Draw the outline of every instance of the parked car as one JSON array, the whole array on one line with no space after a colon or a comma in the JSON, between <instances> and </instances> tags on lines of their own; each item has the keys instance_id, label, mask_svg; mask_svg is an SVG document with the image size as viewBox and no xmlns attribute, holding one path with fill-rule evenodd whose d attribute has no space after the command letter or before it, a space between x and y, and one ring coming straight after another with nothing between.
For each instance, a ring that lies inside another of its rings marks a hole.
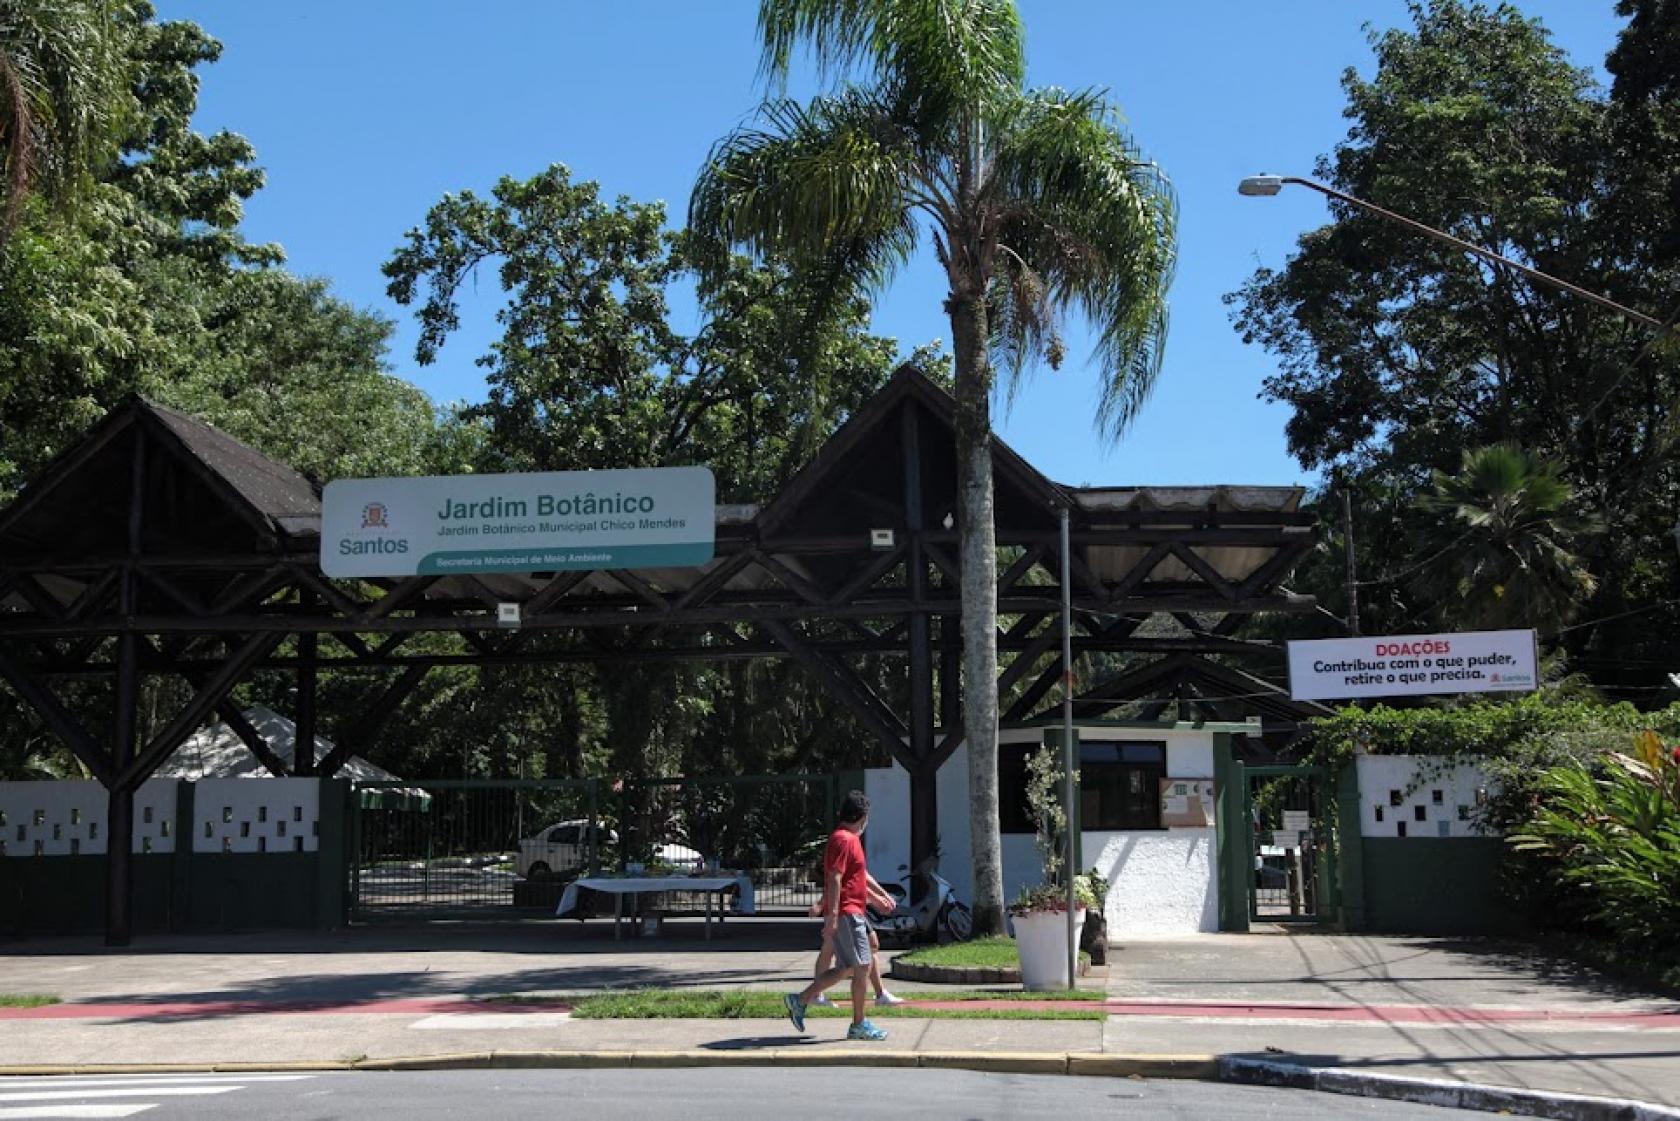
<instances>
[{"instance_id":1,"label":"parked car","mask_svg":"<svg viewBox=\"0 0 1680 1121\"><path fill-rule=\"evenodd\" d=\"M558 875L578 872L589 864L591 846L599 853L604 846L616 845L618 838L616 832L599 824L593 825L586 819L572 819L546 826L531 837L521 839L514 869L517 875L532 880L544 880ZM655 846L653 860L687 871L700 869L704 863L703 855L691 847L675 842L665 842Z\"/></svg>"},{"instance_id":2,"label":"parked car","mask_svg":"<svg viewBox=\"0 0 1680 1121\"><path fill-rule=\"evenodd\" d=\"M559 874L578 871L588 865L591 845L598 850L602 845L616 843L616 833L597 824L593 825L586 819L573 819L546 826L532 836L521 839L514 871L522 877L533 880L547 879Z\"/></svg>"}]
</instances>

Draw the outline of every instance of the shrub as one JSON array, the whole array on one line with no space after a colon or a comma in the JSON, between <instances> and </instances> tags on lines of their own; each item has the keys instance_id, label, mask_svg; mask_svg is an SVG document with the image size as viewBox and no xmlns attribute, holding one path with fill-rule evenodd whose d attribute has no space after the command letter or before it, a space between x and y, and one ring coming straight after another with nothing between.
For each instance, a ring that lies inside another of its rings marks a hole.
<instances>
[{"instance_id":1,"label":"shrub","mask_svg":"<svg viewBox=\"0 0 1680 1121\"><path fill-rule=\"evenodd\" d=\"M1680 954L1680 749L1665 746L1653 731L1637 736L1635 755L1613 753L1594 764L1576 762L1554 767L1541 776L1530 821L1508 839L1514 848L1529 859L1531 867L1549 880L1555 897L1572 913L1552 918L1574 919L1623 945L1637 947L1654 956Z\"/></svg>"}]
</instances>

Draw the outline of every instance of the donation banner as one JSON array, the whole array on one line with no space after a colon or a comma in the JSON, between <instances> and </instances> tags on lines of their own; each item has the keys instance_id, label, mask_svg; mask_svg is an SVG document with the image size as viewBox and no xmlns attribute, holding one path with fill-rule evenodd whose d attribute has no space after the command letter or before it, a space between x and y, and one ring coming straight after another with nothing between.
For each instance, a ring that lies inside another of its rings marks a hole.
<instances>
[{"instance_id":1,"label":"donation banner","mask_svg":"<svg viewBox=\"0 0 1680 1121\"><path fill-rule=\"evenodd\" d=\"M1401 636L1381 636L1288 642L1291 695L1296 700L1314 700L1467 693L1533 691L1537 686L1537 657L1535 635L1531 629Z\"/></svg>"},{"instance_id":2,"label":"donation banner","mask_svg":"<svg viewBox=\"0 0 1680 1121\"><path fill-rule=\"evenodd\" d=\"M706 467L672 468L339 480L325 486L322 501L321 568L329 578L700 566L713 558L715 543L715 481Z\"/></svg>"}]
</instances>

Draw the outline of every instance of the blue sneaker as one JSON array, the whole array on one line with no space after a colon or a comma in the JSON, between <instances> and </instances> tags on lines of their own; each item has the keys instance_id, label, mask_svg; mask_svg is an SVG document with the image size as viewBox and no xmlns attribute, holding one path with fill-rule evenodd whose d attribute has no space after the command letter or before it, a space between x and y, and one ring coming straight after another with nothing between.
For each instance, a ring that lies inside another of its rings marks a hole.
<instances>
[{"instance_id":1,"label":"blue sneaker","mask_svg":"<svg viewBox=\"0 0 1680 1121\"><path fill-rule=\"evenodd\" d=\"M806 1004L800 1000L799 994L785 994L784 999L784 1006L791 1021L796 1030L802 1033L805 1031L805 1022Z\"/></svg>"},{"instance_id":2,"label":"blue sneaker","mask_svg":"<svg viewBox=\"0 0 1680 1121\"><path fill-rule=\"evenodd\" d=\"M850 1026L846 1038L850 1040L881 1041L887 1039L887 1033L866 1019Z\"/></svg>"}]
</instances>

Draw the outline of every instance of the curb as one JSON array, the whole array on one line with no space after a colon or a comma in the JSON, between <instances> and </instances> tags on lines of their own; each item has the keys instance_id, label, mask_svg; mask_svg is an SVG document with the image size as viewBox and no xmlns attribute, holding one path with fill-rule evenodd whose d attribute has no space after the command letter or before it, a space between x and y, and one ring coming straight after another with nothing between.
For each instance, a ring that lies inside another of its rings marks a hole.
<instances>
[{"instance_id":1,"label":"curb","mask_svg":"<svg viewBox=\"0 0 1680 1121\"><path fill-rule=\"evenodd\" d=\"M1483 1084L1309 1067L1284 1062L1251 1059L1225 1058L1218 1060L1218 1082L1297 1089L1564 1121L1680 1121L1680 1109L1630 1100L1494 1086Z\"/></svg>"},{"instance_id":2,"label":"curb","mask_svg":"<svg viewBox=\"0 0 1680 1121\"><path fill-rule=\"evenodd\" d=\"M1303 1090L1565 1121L1680 1121L1680 1109L1636 1101L1298 1065L1287 1062L1203 1055L1107 1054L1096 1052L1036 1052L815 1050L806 1048L753 1050L495 1051L364 1059L207 1063L92 1064L0 1066L0 1077L118 1074L155 1074L552 1069L673 1069L707 1067L857 1067L962 1070L1003 1073L1201 1081Z\"/></svg>"},{"instance_id":3,"label":"curb","mask_svg":"<svg viewBox=\"0 0 1680 1121\"><path fill-rule=\"evenodd\" d=\"M1212 1055L1121 1055L1096 1053L1027 1052L818 1050L808 1049L717 1050L561 1051L557 1050L473 1052L347 1060L268 1062L28 1065L0 1066L0 1077L112 1074L262 1073L320 1071L430 1071L484 1069L668 1069L724 1066L737 1067L850 1067L956 1069L1000 1073L1044 1074L1212 1080L1217 1077L1218 1060Z\"/></svg>"}]
</instances>

